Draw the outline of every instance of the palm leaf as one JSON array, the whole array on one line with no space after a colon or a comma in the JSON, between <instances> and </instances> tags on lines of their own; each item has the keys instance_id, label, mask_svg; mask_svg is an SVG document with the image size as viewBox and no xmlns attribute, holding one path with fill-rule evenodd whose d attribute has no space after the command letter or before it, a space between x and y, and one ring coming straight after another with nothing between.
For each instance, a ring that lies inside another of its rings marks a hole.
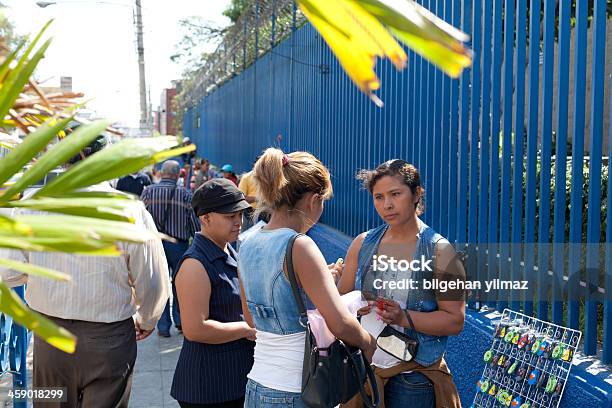
<instances>
[{"instance_id":1,"label":"palm leaf","mask_svg":"<svg viewBox=\"0 0 612 408\"><path fill-rule=\"evenodd\" d=\"M19 43L19 45L8 55L7 55L5 59L0 66L0 81L4 81L3 80L8 71L11 64L16 58L18 53L21 49L26 43L26 38Z\"/></svg>"},{"instance_id":2,"label":"palm leaf","mask_svg":"<svg viewBox=\"0 0 612 408\"><path fill-rule=\"evenodd\" d=\"M398 69L403 69L407 58L405 53L393 37L398 39L441 69L450 76L457 77L472 61L471 51L465 48L462 43L468 40L467 35L449 25L415 2L410 0L297 0L298 5L308 19L321 35L337 58L343 69L359 89L371 98L378 106L382 106L382 101L372 93L380 88L380 81L374 70L377 57L388 57Z\"/></svg>"},{"instance_id":3,"label":"palm leaf","mask_svg":"<svg viewBox=\"0 0 612 408\"><path fill-rule=\"evenodd\" d=\"M73 237L76 239L80 237L85 238L97 239L103 242L112 243L119 241L141 243L151 239L158 238L156 234L150 231L129 223L107 220L84 217L65 215L54 215L47 214L43 215L15 215L15 220L30 227L32 232L29 236L38 237L60 238L65 239Z\"/></svg>"},{"instance_id":4,"label":"palm leaf","mask_svg":"<svg viewBox=\"0 0 612 408\"><path fill-rule=\"evenodd\" d=\"M0 185L4 184L11 176L19 171L41 151L60 131L64 129L72 118L69 118L59 121L52 126L49 121L24 138L23 142L11 150L4 158L0 160Z\"/></svg>"},{"instance_id":5,"label":"palm leaf","mask_svg":"<svg viewBox=\"0 0 612 408\"><path fill-rule=\"evenodd\" d=\"M4 284L0 281L0 311L12 317L14 321L30 330L53 346L67 353L74 353L76 346L76 337L65 329L55 324L40 314L28 308L15 292L11 290Z\"/></svg>"},{"instance_id":6,"label":"palm leaf","mask_svg":"<svg viewBox=\"0 0 612 408\"><path fill-rule=\"evenodd\" d=\"M4 81L0 95L0 119L3 119L15 102L34 71L39 62L43 57L51 42L51 39L47 40L36 52L32 58L28 60L29 55L32 51L44 32L51 22L50 20L43 28L24 53L16 67L10 71L7 77Z\"/></svg>"},{"instance_id":7,"label":"palm leaf","mask_svg":"<svg viewBox=\"0 0 612 408\"><path fill-rule=\"evenodd\" d=\"M455 78L459 76L463 69L471 65L472 53L461 44L470 38L464 33L456 29L438 17L422 6L412 1L384 0L358 0L363 7L387 26L394 35L410 48L431 62L450 76Z\"/></svg>"},{"instance_id":8,"label":"palm leaf","mask_svg":"<svg viewBox=\"0 0 612 408\"><path fill-rule=\"evenodd\" d=\"M174 149L166 150L177 144L175 137L158 137L156 138L148 138L126 139L95 154L83 161L73 166L66 172L52 181L37 192L36 196L55 195L80 189L93 184L127 175L157 162L195 149L195 145L191 145Z\"/></svg>"},{"instance_id":9,"label":"palm leaf","mask_svg":"<svg viewBox=\"0 0 612 408\"><path fill-rule=\"evenodd\" d=\"M80 198L78 201L73 198L62 198L45 197L40 198L8 202L8 206L13 207L24 208L88 217L127 222L134 223L133 211L136 201L123 198Z\"/></svg>"},{"instance_id":10,"label":"palm leaf","mask_svg":"<svg viewBox=\"0 0 612 408\"><path fill-rule=\"evenodd\" d=\"M29 186L43 178L48 172L67 161L92 142L108 125L109 121L98 121L89 125L81 126L68 137L65 138L50 149L14 184L8 188L0 198L0 202L7 202L10 198L19 193Z\"/></svg>"},{"instance_id":11,"label":"palm leaf","mask_svg":"<svg viewBox=\"0 0 612 408\"><path fill-rule=\"evenodd\" d=\"M62 272L56 271L52 269L46 268L32 264L24 263L18 261L0 258L0 266L8 268L21 273L48 278L54 280L64 281L68 281L72 280L71 276Z\"/></svg>"}]
</instances>

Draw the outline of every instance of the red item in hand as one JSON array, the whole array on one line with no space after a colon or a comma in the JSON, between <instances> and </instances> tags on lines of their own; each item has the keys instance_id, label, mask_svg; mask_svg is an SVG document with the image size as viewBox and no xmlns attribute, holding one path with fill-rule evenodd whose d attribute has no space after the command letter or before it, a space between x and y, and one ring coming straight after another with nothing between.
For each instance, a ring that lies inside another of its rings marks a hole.
<instances>
[{"instance_id":1,"label":"red item in hand","mask_svg":"<svg viewBox=\"0 0 612 408\"><path fill-rule=\"evenodd\" d=\"M385 304L384 299L377 299L376 304L377 304L377 308L382 311L383 310L385 310Z\"/></svg>"}]
</instances>

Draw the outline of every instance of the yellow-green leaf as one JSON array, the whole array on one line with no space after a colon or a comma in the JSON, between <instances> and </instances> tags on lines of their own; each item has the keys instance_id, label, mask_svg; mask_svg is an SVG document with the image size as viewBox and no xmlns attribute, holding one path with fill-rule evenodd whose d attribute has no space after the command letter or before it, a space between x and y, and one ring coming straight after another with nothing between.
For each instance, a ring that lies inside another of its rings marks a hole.
<instances>
[{"instance_id":1,"label":"yellow-green leaf","mask_svg":"<svg viewBox=\"0 0 612 408\"><path fill-rule=\"evenodd\" d=\"M51 269L27 263L23 263L18 261L7 259L0 258L0 266L8 268L18 272L47 278L54 280L65 281L69 281L72 279L70 275Z\"/></svg>"},{"instance_id":2,"label":"yellow-green leaf","mask_svg":"<svg viewBox=\"0 0 612 408\"><path fill-rule=\"evenodd\" d=\"M121 221L132 223L134 222L134 206L138 203L134 200L119 198L80 198L78 201L73 198L60 198L44 197L32 199L8 202L7 206L33 209L79 216Z\"/></svg>"},{"instance_id":3,"label":"yellow-green leaf","mask_svg":"<svg viewBox=\"0 0 612 408\"><path fill-rule=\"evenodd\" d=\"M61 350L67 353L74 353L77 340L75 336L65 329L55 324L40 314L28 308L15 292L8 288L4 283L0 282L0 311L12 317L15 322L25 327L33 332L48 343Z\"/></svg>"},{"instance_id":4,"label":"yellow-green leaf","mask_svg":"<svg viewBox=\"0 0 612 408\"><path fill-rule=\"evenodd\" d=\"M108 126L109 121L97 121L89 125L81 126L68 137L65 138L51 148L20 178L0 196L0 202L6 201L32 184L42 179L48 172L67 161L98 137L103 130Z\"/></svg>"},{"instance_id":5,"label":"yellow-green leaf","mask_svg":"<svg viewBox=\"0 0 612 408\"><path fill-rule=\"evenodd\" d=\"M154 138L143 138L125 139L99 152L76 164L63 174L52 181L37 192L36 196L55 195L80 189L87 186L123 176L137 171L146 166L161 160L168 155L172 157L183 152L195 149L195 145L165 151L176 144L176 137L158 137Z\"/></svg>"},{"instance_id":6,"label":"yellow-green leaf","mask_svg":"<svg viewBox=\"0 0 612 408\"><path fill-rule=\"evenodd\" d=\"M44 149L53 138L70 122L71 118L68 118L51 125L49 121L25 137L22 143L11 150L5 157L0 160L0 186L8 180L16 173L22 169L28 162Z\"/></svg>"}]
</instances>

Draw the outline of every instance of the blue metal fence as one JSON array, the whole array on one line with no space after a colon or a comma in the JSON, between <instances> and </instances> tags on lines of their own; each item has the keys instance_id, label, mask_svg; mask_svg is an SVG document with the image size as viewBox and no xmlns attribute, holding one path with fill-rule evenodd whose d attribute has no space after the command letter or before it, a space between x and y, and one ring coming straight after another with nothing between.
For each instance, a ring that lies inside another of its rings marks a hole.
<instances>
[{"instance_id":1,"label":"blue metal fence","mask_svg":"<svg viewBox=\"0 0 612 408\"><path fill-rule=\"evenodd\" d=\"M28 380L26 360L28 347L30 336L27 330L23 327L14 323L11 317L4 314L0 313L0 377L10 373L12 374L12 386L18 388L26 388L28 385ZM27 407L27 402L16 402L12 405L16 408L23 408ZM14 289L22 299L24 296L24 287L22 286Z\"/></svg>"},{"instance_id":2,"label":"blue metal fence","mask_svg":"<svg viewBox=\"0 0 612 408\"><path fill-rule=\"evenodd\" d=\"M612 114L604 108L612 93L611 80L604 69L612 57L606 54L606 0L595 0L592 20L587 19L588 0L577 0L574 19L571 1L539 0L460 0L421 0L421 4L470 34L475 65L453 81L412 51L406 72L397 73L388 61L379 61L376 69L383 83L379 95L387 105L379 110L354 88L319 35L309 24L300 28L236 77L223 84L184 113L183 133L197 142L199 155L219 165L230 162L240 172L249 170L256 156L268 146L278 146L286 151L307 150L319 157L332 172L335 194L321 221L353 236L380 222L368 196L353 177L358 169L371 168L388 159L402 157L419 167L427 190L426 222L454 242L488 246L475 262L478 277L519 279L534 271L537 275L535 302L514 291L487 302L491 306L511 308L584 330L584 352L595 355L600 335L604 362L612 362L611 281L612 251L599 252L592 246L582 249L581 241L604 246L612 242L611 211L601 212L612 204L610 183L602 190L602 175L612 151L612 127L603 129ZM566 294L560 281L576 279L597 289L595 294L570 286ZM571 170L570 201L566 200L566 162ZM589 178L588 197L583 197L583 175ZM588 206L588 218L583 217L583 207ZM587 55L592 55L592 65L587 65ZM583 173L583 163L588 164L588 172ZM569 243L576 245L543 245Z\"/></svg>"}]
</instances>

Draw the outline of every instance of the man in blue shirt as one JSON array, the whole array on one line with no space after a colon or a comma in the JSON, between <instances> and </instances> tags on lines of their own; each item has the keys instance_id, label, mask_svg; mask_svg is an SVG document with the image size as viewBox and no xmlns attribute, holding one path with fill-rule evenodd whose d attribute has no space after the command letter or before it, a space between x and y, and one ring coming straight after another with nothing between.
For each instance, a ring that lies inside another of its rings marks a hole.
<instances>
[{"instance_id":1,"label":"man in blue shirt","mask_svg":"<svg viewBox=\"0 0 612 408\"><path fill-rule=\"evenodd\" d=\"M145 187L152 184L150 178L144 173L140 172L136 172L121 178L117 181L116 189L121 191L130 193L136 195L140 197Z\"/></svg>"},{"instance_id":2,"label":"man in blue shirt","mask_svg":"<svg viewBox=\"0 0 612 408\"><path fill-rule=\"evenodd\" d=\"M163 241L164 250L168 261L168 266L173 277L176 272L176 268L183 254L189 248L189 241L200 228L199 221L191 207L192 193L176 184L180 173L180 164L172 159L162 163L161 174L162 179L158 184L150 185L143 190L141 198L156 224L159 231L174 238L177 242ZM173 282L172 320L170 315L170 306L168 302L162 315L157 325L159 335L163 337L169 337L172 321L180 332L181 328L179 306L177 301L175 287Z\"/></svg>"}]
</instances>

